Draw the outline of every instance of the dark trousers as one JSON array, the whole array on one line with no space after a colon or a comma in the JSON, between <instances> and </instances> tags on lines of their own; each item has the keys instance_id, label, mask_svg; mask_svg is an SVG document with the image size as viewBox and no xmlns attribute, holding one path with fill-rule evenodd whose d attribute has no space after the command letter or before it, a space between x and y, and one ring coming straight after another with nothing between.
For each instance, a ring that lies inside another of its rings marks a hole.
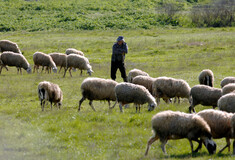
<instances>
[{"instance_id":1,"label":"dark trousers","mask_svg":"<svg viewBox=\"0 0 235 160\"><path fill-rule=\"evenodd\" d=\"M119 69L121 73L121 77L123 78L124 82L127 82L127 79L125 66L124 62L120 61L115 62L111 61L111 77L114 81L116 79L116 75L117 69Z\"/></svg>"}]
</instances>

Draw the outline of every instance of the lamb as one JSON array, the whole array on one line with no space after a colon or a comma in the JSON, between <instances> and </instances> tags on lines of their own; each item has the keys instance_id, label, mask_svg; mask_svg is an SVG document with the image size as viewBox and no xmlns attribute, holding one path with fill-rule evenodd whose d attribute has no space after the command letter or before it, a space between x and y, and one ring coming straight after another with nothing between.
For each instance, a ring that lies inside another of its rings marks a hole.
<instances>
[{"instance_id":1,"label":"lamb","mask_svg":"<svg viewBox=\"0 0 235 160\"><path fill-rule=\"evenodd\" d=\"M38 95L40 102L42 110L43 112L44 110L45 102L48 101L50 102L51 108L52 110L52 103L54 103L54 105L59 106L59 109L62 104L63 97L63 93L59 86L58 85L47 81L43 81L38 84Z\"/></svg>"},{"instance_id":2,"label":"lamb","mask_svg":"<svg viewBox=\"0 0 235 160\"><path fill-rule=\"evenodd\" d=\"M64 76L65 78L66 73L68 69L69 68L70 68L69 71L71 77L72 77L71 70L73 68L79 68L81 71L81 76L82 74L82 70L87 70L87 72L91 77L91 74L93 71L88 59L86 57L74 54L71 54L67 56L67 66L65 70L63 78Z\"/></svg>"},{"instance_id":3,"label":"lamb","mask_svg":"<svg viewBox=\"0 0 235 160\"><path fill-rule=\"evenodd\" d=\"M148 76L149 76L149 74L141 70L137 69L131 69L133 70L129 71L128 76L128 82L132 83L133 78L139 75Z\"/></svg>"},{"instance_id":4,"label":"lamb","mask_svg":"<svg viewBox=\"0 0 235 160\"><path fill-rule=\"evenodd\" d=\"M166 77L157 77L153 83L152 87L153 91L153 96L157 98L157 104L160 100L160 98L162 98L166 100L170 98L177 97L178 99L178 103L180 103L180 101L179 97L183 98L187 98L190 102L190 89L191 89L189 85L186 81L181 79L177 79Z\"/></svg>"},{"instance_id":5,"label":"lamb","mask_svg":"<svg viewBox=\"0 0 235 160\"><path fill-rule=\"evenodd\" d=\"M65 69L67 65L67 55L62 53L49 53L51 54L47 54L50 56L51 56L51 57L56 65L56 66L60 66L59 74L60 72L62 67Z\"/></svg>"},{"instance_id":6,"label":"lamb","mask_svg":"<svg viewBox=\"0 0 235 160\"><path fill-rule=\"evenodd\" d=\"M207 85L213 87L214 80L214 76L212 71L208 69L206 69L202 71L201 72L199 75L199 83L202 84Z\"/></svg>"},{"instance_id":7,"label":"lamb","mask_svg":"<svg viewBox=\"0 0 235 160\"><path fill-rule=\"evenodd\" d=\"M28 72L26 73L31 73L31 69L30 65L25 57L21 54L16 53L8 51L1 53L1 64L0 73L1 75L2 68L8 66L13 66L17 67L17 73L19 73L19 70L22 75L22 71L21 68L25 69Z\"/></svg>"},{"instance_id":8,"label":"lamb","mask_svg":"<svg viewBox=\"0 0 235 160\"><path fill-rule=\"evenodd\" d=\"M80 101L79 102L79 106L78 111L80 111L80 108L82 103L86 98L90 101L89 104L95 112L95 109L91 102L94 100L107 100L109 104L109 109L110 107L110 101L116 101L115 93L114 89L115 87L118 83L115 81L109 79L95 78L86 78L82 83L81 85L82 97Z\"/></svg>"},{"instance_id":9,"label":"lamb","mask_svg":"<svg viewBox=\"0 0 235 160\"><path fill-rule=\"evenodd\" d=\"M235 83L235 77L225 77L221 82L220 86L221 84L221 88L222 88L226 85L230 83Z\"/></svg>"},{"instance_id":10,"label":"lamb","mask_svg":"<svg viewBox=\"0 0 235 160\"><path fill-rule=\"evenodd\" d=\"M17 44L8 40L0 40L0 52L9 51L13 51L11 52L22 54L22 53L19 48Z\"/></svg>"},{"instance_id":11,"label":"lamb","mask_svg":"<svg viewBox=\"0 0 235 160\"><path fill-rule=\"evenodd\" d=\"M166 151L165 146L168 140L173 139L179 139L186 138L190 141L191 149L192 153L194 153L193 149L193 145L192 141L194 140L200 144L200 141L204 141L203 142L207 149L210 154L211 154L215 153L216 149L216 143L212 140L211 131L209 125L199 116L195 114L189 114L177 111L177 112L172 111L168 110L169 111L163 111L158 113L152 117L152 125L153 135L148 141L145 156L147 156L150 147L152 143L159 139L160 138L162 151L166 154ZM197 148L196 151L198 150Z\"/></svg>"},{"instance_id":12,"label":"lamb","mask_svg":"<svg viewBox=\"0 0 235 160\"><path fill-rule=\"evenodd\" d=\"M209 109L198 112L197 114L205 120L210 127L213 139L217 139L225 137L227 142L226 146L222 148L219 152L220 153L226 148L228 147L228 151L230 152L230 139L233 138L232 128L231 123L231 118L235 115L233 114L222 111L210 109ZM202 148L201 147L201 145L199 144L200 147L198 149Z\"/></svg>"},{"instance_id":13,"label":"lamb","mask_svg":"<svg viewBox=\"0 0 235 160\"><path fill-rule=\"evenodd\" d=\"M148 103L149 105L148 111L152 111L157 105L157 104L154 97L150 94L148 90L144 87L143 86L130 83L123 82L116 85L115 90L116 100L119 104L120 111L122 112L122 105L130 103L134 103L136 106L136 113L139 107L139 113L140 111L140 105L143 104ZM112 108L113 108L116 106L114 105Z\"/></svg>"},{"instance_id":14,"label":"lamb","mask_svg":"<svg viewBox=\"0 0 235 160\"><path fill-rule=\"evenodd\" d=\"M222 88L222 95L224 95L232 92L235 91L235 83L230 83L226 85Z\"/></svg>"},{"instance_id":15,"label":"lamb","mask_svg":"<svg viewBox=\"0 0 235 160\"><path fill-rule=\"evenodd\" d=\"M233 92L222 96L218 101L218 106L219 110L225 111L228 112L235 113L235 92Z\"/></svg>"},{"instance_id":16,"label":"lamb","mask_svg":"<svg viewBox=\"0 0 235 160\"><path fill-rule=\"evenodd\" d=\"M73 48L68 48L65 53L67 54L65 55L73 54L77 54L83 56L84 56L84 53L81 51L77 50Z\"/></svg>"},{"instance_id":17,"label":"lamb","mask_svg":"<svg viewBox=\"0 0 235 160\"><path fill-rule=\"evenodd\" d=\"M56 65L51 57L51 56L48 55L42 52L35 52L33 55L34 67L34 71L33 71L34 73L36 68L38 73L39 66L42 66L42 71L44 70L44 66L46 66L48 70L48 74L49 72L49 68L53 68L52 69L55 74L57 72L57 68Z\"/></svg>"},{"instance_id":18,"label":"lamb","mask_svg":"<svg viewBox=\"0 0 235 160\"><path fill-rule=\"evenodd\" d=\"M195 112L195 111L194 107L199 104L206 106L213 106L213 108L217 107L217 102L222 95L222 90L218 88L214 88L206 85L195 85L195 86L191 88L191 90L190 95L192 96L192 100L189 109L190 114L191 112L191 111Z\"/></svg>"}]
</instances>

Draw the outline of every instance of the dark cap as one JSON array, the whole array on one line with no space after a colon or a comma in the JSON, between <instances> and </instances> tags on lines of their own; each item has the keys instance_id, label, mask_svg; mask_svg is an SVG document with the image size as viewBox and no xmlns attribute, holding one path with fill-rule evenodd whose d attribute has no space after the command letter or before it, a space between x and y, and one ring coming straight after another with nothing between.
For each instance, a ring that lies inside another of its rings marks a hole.
<instances>
[{"instance_id":1,"label":"dark cap","mask_svg":"<svg viewBox=\"0 0 235 160\"><path fill-rule=\"evenodd\" d=\"M124 42L124 37L123 36L119 36L117 39L117 41L119 41L123 40Z\"/></svg>"}]
</instances>

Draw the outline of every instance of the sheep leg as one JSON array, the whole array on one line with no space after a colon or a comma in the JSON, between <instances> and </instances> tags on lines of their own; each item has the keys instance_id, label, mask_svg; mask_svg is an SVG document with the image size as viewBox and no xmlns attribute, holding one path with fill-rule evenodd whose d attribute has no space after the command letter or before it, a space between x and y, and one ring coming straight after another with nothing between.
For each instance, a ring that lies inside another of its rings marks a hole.
<instances>
[{"instance_id":1,"label":"sheep leg","mask_svg":"<svg viewBox=\"0 0 235 160\"><path fill-rule=\"evenodd\" d=\"M226 142L227 142L226 146L219 151L219 153L223 153L221 152L228 147L228 152L230 152L230 139L228 138L226 138Z\"/></svg>"},{"instance_id":2,"label":"sheep leg","mask_svg":"<svg viewBox=\"0 0 235 160\"><path fill-rule=\"evenodd\" d=\"M111 107L109 108L112 109L113 109L117 103L117 100L114 105Z\"/></svg>"},{"instance_id":3,"label":"sheep leg","mask_svg":"<svg viewBox=\"0 0 235 160\"><path fill-rule=\"evenodd\" d=\"M19 68L17 66L17 74L19 74Z\"/></svg>"},{"instance_id":4,"label":"sheep leg","mask_svg":"<svg viewBox=\"0 0 235 160\"><path fill-rule=\"evenodd\" d=\"M137 103L136 106L136 112L137 114L138 107Z\"/></svg>"},{"instance_id":5,"label":"sheep leg","mask_svg":"<svg viewBox=\"0 0 235 160\"><path fill-rule=\"evenodd\" d=\"M1 74L3 66L1 66L0 70L0 74Z\"/></svg>"},{"instance_id":6,"label":"sheep leg","mask_svg":"<svg viewBox=\"0 0 235 160\"><path fill-rule=\"evenodd\" d=\"M122 104L120 102L119 104L120 112L123 112L122 108Z\"/></svg>"},{"instance_id":7,"label":"sheep leg","mask_svg":"<svg viewBox=\"0 0 235 160\"><path fill-rule=\"evenodd\" d=\"M52 101L50 102L51 108L52 111Z\"/></svg>"},{"instance_id":8,"label":"sheep leg","mask_svg":"<svg viewBox=\"0 0 235 160\"><path fill-rule=\"evenodd\" d=\"M235 155L235 139L233 142L233 155Z\"/></svg>"},{"instance_id":9,"label":"sheep leg","mask_svg":"<svg viewBox=\"0 0 235 160\"><path fill-rule=\"evenodd\" d=\"M43 73L44 67L43 65L42 68L41 73Z\"/></svg>"},{"instance_id":10,"label":"sheep leg","mask_svg":"<svg viewBox=\"0 0 235 160\"><path fill-rule=\"evenodd\" d=\"M96 111L92 103L92 100L90 100L89 104L92 108L95 112Z\"/></svg>"},{"instance_id":11,"label":"sheep leg","mask_svg":"<svg viewBox=\"0 0 235 160\"><path fill-rule=\"evenodd\" d=\"M176 103L177 97L174 98L174 103Z\"/></svg>"},{"instance_id":12,"label":"sheep leg","mask_svg":"<svg viewBox=\"0 0 235 160\"><path fill-rule=\"evenodd\" d=\"M194 140L199 143L198 147L193 151L193 153L197 153L199 150L200 149L202 148L202 141L200 140Z\"/></svg>"},{"instance_id":13,"label":"sheep leg","mask_svg":"<svg viewBox=\"0 0 235 160\"><path fill-rule=\"evenodd\" d=\"M21 76L22 74L22 69L20 68L19 67L20 71Z\"/></svg>"},{"instance_id":14,"label":"sheep leg","mask_svg":"<svg viewBox=\"0 0 235 160\"><path fill-rule=\"evenodd\" d=\"M69 71L71 78L72 76L71 72L72 68L71 68L70 67Z\"/></svg>"},{"instance_id":15,"label":"sheep leg","mask_svg":"<svg viewBox=\"0 0 235 160\"><path fill-rule=\"evenodd\" d=\"M165 146L167 142L167 139L164 139L160 140L162 144L161 145L162 151L165 153L163 154L167 154L166 151Z\"/></svg>"},{"instance_id":16,"label":"sheep leg","mask_svg":"<svg viewBox=\"0 0 235 160\"><path fill-rule=\"evenodd\" d=\"M3 67L8 71L8 70L7 66L4 65Z\"/></svg>"},{"instance_id":17,"label":"sheep leg","mask_svg":"<svg viewBox=\"0 0 235 160\"><path fill-rule=\"evenodd\" d=\"M68 69L69 68L66 68L64 74L63 78L64 78Z\"/></svg>"},{"instance_id":18,"label":"sheep leg","mask_svg":"<svg viewBox=\"0 0 235 160\"><path fill-rule=\"evenodd\" d=\"M108 100L109 107L110 109L110 100Z\"/></svg>"},{"instance_id":19,"label":"sheep leg","mask_svg":"<svg viewBox=\"0 0 235 160\"><path fill-rule=\"evenodd\" d=\"M189 140L191 148L192 153L194 153L193 149L193 145L192 140Z\"/></svg>"},{"instance_id":20,"label":"sheep leg","mask_svg":"<svg viewBox=\"0 0 235 160\"><path fill-rule=\"evenodd\" d=\"M178 104L180 104L180 97L178 97Z\"/></svg>"},{"instance_id":21,"label":"sheep leg","mask_svg":"<svg viewBox=\"0 0 235 160\"><path fill-rule=\"evenodd\" d=\"M189 113L192 113L192 109L195 114L195 110L193 105L190 105L189 109Z\"/></svg>"},{"instance_id":22,"label":"sheep leg","mask_svg":"<svg viewBox=\"0 0 235 160\"><path fill-rule=\"evenodd\" d=\"M79 102L78 113L80 111L82 103L85 99L83 96L82 99L81 98Z\"/></svg>"},{"instance_id":23,"label":"sheep leg","mask_svg":"<svg viewBox=\"0 0 235 160\"><path fill-rule=\"evenodd\" d=\"M82 76L82 71L81 69L80 75Z\"/></svg>"},{"instance_id":24,"label":"sheep leg","mask_svg":"<svg viewBox=\"0 0 235 160\"><path fill-rule=\"evenodd\" d=\"M62 68L62 66L60 66L59 72L59 74Z\"/></svg>"},{"instance_id":25,"label":"sheep leg","mask_svg":"<svg viewBox=\"0 0 235 160\"><path fill-rule=\"evenodd\" d=\"M45 101L46 100L41 100L41 107L42 111L44 111Z\"/></svg>"},{"instance_id":26,"label":"sheep leg","mask_svg":"<svg viewBox=\"0 0 235 160\"><path fill-rule=\"evenodd\" d=\"M152 136L148 141L147 146L145 153L145 156L147 156L149 149L152 143L156 141L157 139L158 141L158 137L156 135Z\"/></svg>"}]
</instances>

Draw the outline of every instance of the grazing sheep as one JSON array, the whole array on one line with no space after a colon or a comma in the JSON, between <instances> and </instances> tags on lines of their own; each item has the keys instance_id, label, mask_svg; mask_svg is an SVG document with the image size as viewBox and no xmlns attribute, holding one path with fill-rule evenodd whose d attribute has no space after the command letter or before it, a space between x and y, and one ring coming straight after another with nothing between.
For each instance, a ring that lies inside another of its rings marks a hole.
<instances>
[{"instance_id":1,"label":"grazing sheep","mask_svg":"<svg viewBox=\"0 0 235 160\"><path fill-rule=\"evenodd\" d=\"M79 102L79 106L78 111L80 111L80 108L82 103L86 98L90 101L89 104L95 112L95 109L91 102L94 100L107 100L109 104L109 109L110 107L110 101L116 101L115 93L114 89L115 87L118 83L114 81L109 79L95 78L86 78L82 83L81 85L82 97L80 101Z\"/></svg>"},{"instance_id":2,"label":"grazing sheep","mask_svg":"<svg viewBox=\"0 0 235 160\"><path fill-rule=\"evenodd\" d=\"M201 73L199 75L199 83L205 85L207 85L213 87L214 80L214 76L212 71L208 69L201 71Z\"/></svg>"},{"instance_id":3,"label":"grazing sheep","mask_svg":"<svg viewBox=\"0 0 235 160\"><path fill-rule=\"evenodd\" d=\"M130 103L134 103L136 106L136 113L139 107L139 113L140 111L140 105L143 104L148 103L149 105L148 111L150 111L154 110L155 106L157 106L157 104L154 97L152 96L146 88L140 85L133 84L131 83L125 83L125 82L117 84L115 88L116 102L119 102L120 111L122 112L122 105ZM111 108L114 108L115 104L114 106Z\"/></svg>"},{"instance_id":4,"label":"grazing sheep","mask_svg":"<svg viewBox=\"0 0 235 160\"><path fill-rule=\"evenodd\" d=\"M60 72L62 67L65 69L67 65L67 55L62 53L49 53L51 54L47 54L52 57L53 60L56 65L56 66L60 66L59 74Z\"/></svg>"},{"instance_id":5,"label":"grazing sheep","mask_svg":"<svg viewBox=\"0 0 235 160\"><path fill-rule=\"evenodd\" d=\"M148 90L152 95L152 85L155 79L156 78L153 78L149 76L144 76L140 75L135 77L134 77L132 81L133 84L136 84L141 85L148 89Z\"/></svg>"},{"instance_id":6,"label":"grazing sheep","mask_svg":"<svg viewBox=\"0 0 235 160\"><path fill-rule=\"evenodd\" d=\"M226 85L222 88L222 95L224 95L232 92L235 91L235 83L231 83Z\"/></svg>"},{"instance_id":7,"label":"grazing sheep","mask_svg":"<svg viewBox=\"0 0 235 160\"><path fill-rule=\"evenodd\" d=\"M71 54L67 56L67 66L65 70L63 78L64 77L65 77L67 70L69 69L70 76L72 77L71 70L73 68L77 68L81 70L81 76L82 74L82 70L87 70L87 72L91 77L91 74L93 71L88 59L86 57L74 54Z\"/></svg>"},{"instance_id":8,"label":"grazing sheep","mask_svg":"<svg viewBox=\"0 0 235 160\"><path fill-rule=\"evenodd\" d=\"M153 96L157 98L157 104L160 100L160 98L164 98L162 99L166 100L170 98L177 97L178 99L178 103L180 103L180 97L183 98L187 98L190 102L190 89L191 89L189 85L186 81L181 79L177 79L166 77L160 77L156 78L152 85L153 91Z\"/></svg>"},{"instance_id":9,"label":"grazing sheep","mask_svg":"<svg viewBox=\"0 0 235 160\"><path fill-rule=\"evenodd\" d=\"M57 68L52 58L50 58L52 57L44 53L40 52L35 52L33 55L34 67L34 71L32 72L35 72L35 68L36 68L38 73L39 66L42 66L42 70L41 72L44 70L44 66L46 66L48 70L48 74L49 72L49 68L53 68L52 69L55 74L57 72Z\"/></svg>"},{"instance_id":10,"label":"grazing sheep","mask_svg":"<svg viewBox=\"0 0 235 160\"><path fill-rule=\"evenodd\" d=\"M152 143L159 139L160 138L162 151L166 154L166 151L165 146L168 140L173 139L179 139L186 138L190 141L191 149L192 153L194 153L193 149L193 145L192 141L197 141L200 145L200 141L204 141L203 142L207 149L210 154L211 154L215 153L216 149L216 144L211 138L211 131L209 125L199 116L195 114L189 114L181 112L176 112L172 111L168 110L170 111L165 111L157 113L157 114L152 117L152 127L153 133L154 135L148 140L147 147L145 154L145 156L147 155L150 147ZM196 151L198 150L197 148Z\"/></svg>"},{"instance_id":11,"label":"grazing sheep","mask_svg":"<svg viewBox=\"0 0 235 160\"><path fill-rule=\"evenodd\" d=\"M220 86L221 84L221 88L222 88L226 85L230 83L235 83L235 77L225 77L221 82Z\"/></svg>"},{"instance_id":12,"label":"grazing sheep","mask_svg":"<svg viewBox=\"0 0 235 160\"><path fill-rule=\"evenodd\" d=\"M42 110L43 112L44 110L44 106L46 101L49 101L51 106L51 110L52 108L52 103L54 103L54 105L59 106L59 109L62 104L63 96L63 94L60 88L57 84L53 84L53 83L46 81L42 81L44 82L40 82L38 86L38 95L40 102Z\"/></svg>"},{"instance_id":13,"label":"grazing sheep","mask_svg":"<svg viewBox=\"0 0 235 160\"><path fill-rule=\"evenodd\" d=\"M133 78L139 75L145 76L149 76L149 74L141 70L137 69L131 69L133 70L129 71L128 76L128 82L132 83Z\"/></svg>"},{"instance_id":14,"label":"grazing sheep","mask_svg":"<svg viewBox=\"0 0 235 160\"><path fill-rule=\"evenodd\" d=\"M2 68L8 66L13 66L17 67L17 73L19 73L19 70L22 75L22 71L21 68L25 69L28 72L26 73L31 73L31 69L30 65L25 57L21 54L16 53L8 51L1 53L1 64L0 73L1 75Z\"/></svg>"},{"instance_id":15,"label":"grazing sheep","mask_svg":"<svg viewBox=\"0 0 235 160\"><path fill-rule=\"evenodd\" d=\"M16 53L22 54L22 53L19 48L17 44L8 40L0 40L0 52L9 51Z\"/></svg>"},{"instance_id":16,"label":"grazing sheep","mask_svg":"<svg viewBox=\"0 0 235 160\"><path fill-rule=\"evenodd\" d=\"M73 54L77 54L83 56L84 56L84 53L81 51L77 50L73 48L69 48L67 49L66 50L66 55Z\"/></svg>"},{"instance_id":17,"label":"grazing sheep","mask_svg":"<svg viewBox=\"0 0 235 160\"><path fill-rule=\"evenodd\" d=\"M234 113L235 113L235 92L233 92L222 96L218 101L218 108L223 111Z\"/></svg>"},{"instance_id":18,"label":"grazing sheep","mask_svg":"<svg viewBox=\"0 0 235 160\"><path fill-rule=\"evenodd\" d=\"M228 151L230 152L230 138L233 138L232 132L231 119L233 115L233 114L222 111L210 109L209 109L198 112L197 114L205 120L210 127L213 139L226 138L226 142L227 142L226 146L222 148L219 152L220 153L226 148L228 147ZM200 149L201 145L199 144L200 147L197 149Z\"/></svg>"},{"instance_id":19,"label":"grazing sheep","mask_svg":"<svg viewBox=\"0 0 235 160\"><path fill-rule=\"evenodd\" d=\"M191 112L191 111L195 112L195 111L194 107L199 104L206 106L213 106L213 108L217 107L217 102L222 95L222 90L218 88L214 88L209 86L203 85L197 85L191 88L190 96L191 95L192 96L192 100L189 109L190 114Z\"/></svg>"}]
</instances>

